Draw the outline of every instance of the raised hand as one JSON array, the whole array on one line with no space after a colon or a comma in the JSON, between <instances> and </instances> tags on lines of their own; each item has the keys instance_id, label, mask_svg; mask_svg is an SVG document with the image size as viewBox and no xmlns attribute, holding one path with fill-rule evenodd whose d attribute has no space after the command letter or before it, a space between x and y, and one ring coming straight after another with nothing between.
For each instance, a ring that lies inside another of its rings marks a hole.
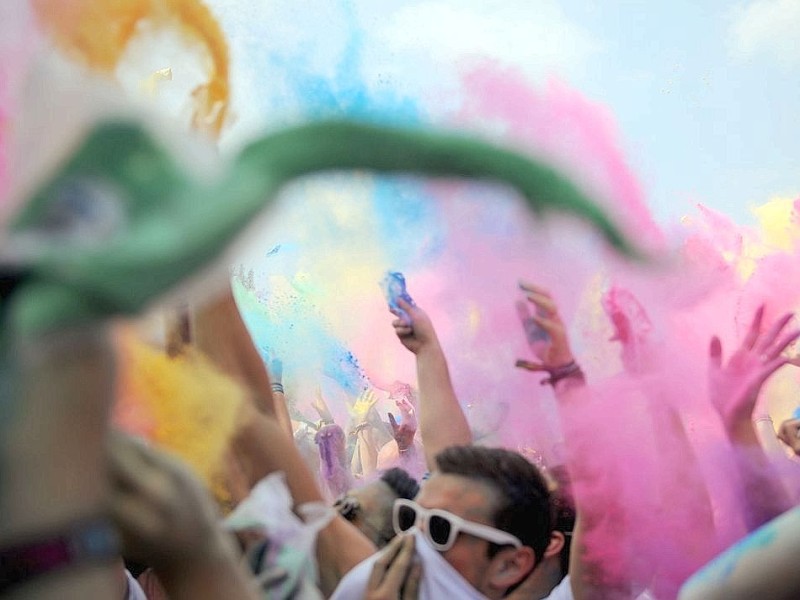
<instances>
[{"instance_id":1,"label":"raised hand","mask_svg":"<svg viewBox=\"0 0 800 600\"><path fill-rule=\"evenodd\" d=\"M333 417L325 401L320 387L316 387L315 396L312 402L312 406L318 414L323 425L334 423Z\"/></svg>"},{"instance_id":2,"label":"raised hand","mask_svg":"<svg viewBox=\"0 0 800 600\"><path fill-rule=\"evenodd\" d=\"M392 322L396 335L404 346L414 354L418 354L426 348L438 346L438 341L434 327L426 312L417 305L413 305L398 297L397 304L408 317L408 321L404 320L398 311L391 310L398 318Z\"/></svg>"},{"instance_id":3,"label":"raised hand","mask_svg":"<svg viewBox=\"0 0 800 600\"><path fill-rule=\"evenodd\" d=\"M353 406L351 410L356 422L356 427L366 424L370 414L378 400L379 399L372 389L367 389L360 394Z\"/></svg>"},{"instance_id":4,"label":"raised hand","mask_svg":"<svg viewBox=\"0 0 800 600\"><path fill-rule=\"evenodd\" d=\"M414 406L407 397L399 397L394 401L400 412L401 419L399 424L394 416L391 412L388 415L394 438L397 443L399 452L404 452L412 446L417 428L417 421Z\"/></svg>"},{"instance_id":5,"label":"raised hand","mask_svg":"<svg viewBox=\"0 0 800 600\"><path fill-rule=\"evenodd\" d=\"M540 361L536 362L522 359L517 360L516 366L530 371L542 371L551 372L574 362L565 326L558 313L557 305L548 291L531 283L521 282L519 287L527 294L527 299L535 308L534 314L529 315L531 319L549 335L549 341L539 354Z\"/></svg>"},{"instance_id":6,"label":"raised hand","mask_svg":"<svg viewBox=\"0 0 800 600\"><path fill-rule=\"evenodd\" d=\"M800 330L794 329L787 333L783 332L794 316L787 313L771 326L766 332L762 332L764 309L763 304L756 312L748 332L741 345L724 366L721 341L716 336L712 338L709 351L709 389L711 402L718 411L727 430L731 431L739 424L749 424L762 386L769 377L781 367L789 363L790 359L782 355L786 348L800 336Z\"/></svg>"}]
</instances>

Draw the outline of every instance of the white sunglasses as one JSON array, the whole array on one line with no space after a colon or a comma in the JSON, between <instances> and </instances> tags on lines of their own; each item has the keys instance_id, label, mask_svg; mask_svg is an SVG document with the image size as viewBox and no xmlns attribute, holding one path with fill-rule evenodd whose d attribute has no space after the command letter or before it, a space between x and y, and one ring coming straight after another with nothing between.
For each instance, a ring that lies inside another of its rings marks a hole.
<instances>
[{"instance_id":1,"label":"white sunglasses","mask_svg":"<svg viewBox=\"0 0 800 600\"><path fill-rule=\"evenodd\" d=\"M425 509L413 501L401 498L395 500L393 511L393 528L398 535L422 524L422 529L428 540L436 550L443 552L449 550L453 545L459 533L463 532L499 545L511 545L518 549L523 545L519 539L511 534L489 526L465 520L447 511L438 509Z\"/></svg>"}]
</instances>

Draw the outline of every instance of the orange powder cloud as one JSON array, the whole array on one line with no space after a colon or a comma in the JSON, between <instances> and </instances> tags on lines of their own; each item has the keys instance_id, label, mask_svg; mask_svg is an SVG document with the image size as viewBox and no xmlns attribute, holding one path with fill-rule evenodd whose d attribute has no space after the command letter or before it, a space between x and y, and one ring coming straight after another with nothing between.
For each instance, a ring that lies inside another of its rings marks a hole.
<instances>
[{"instance_id":1,"label":"orange powder cloud","mask_svg":"<svg viewBox=\"0 0 800 600\"><path fill-rule=\"evenodd\" d=\"M228 115L229 93L229 60L228 47L221 28L207 7L199 0L72 0L68 3L61 0L32 0L32 5L41 25L63 51L95 70L112 75L132 38L136 36L139 24L147 21L160 26L177 27L189 40L202 44L210 59L208 82L196 88L192 93L195 104L192 126L215 136L219 135Z\"/></svg>"}]
</instances>

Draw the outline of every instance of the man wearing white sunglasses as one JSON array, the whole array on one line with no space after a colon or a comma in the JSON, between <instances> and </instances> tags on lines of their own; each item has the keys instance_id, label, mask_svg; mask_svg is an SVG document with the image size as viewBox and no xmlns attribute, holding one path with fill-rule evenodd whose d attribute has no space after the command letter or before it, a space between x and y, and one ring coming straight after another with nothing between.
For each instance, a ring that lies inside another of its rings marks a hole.
<instances>
[{"instance_id":1,"label":"man wearing white sunglasses","mask_svg":"<svg viewBox=\"0 0 800 600\"><path fill-rule=\"evenodd\" d=\"M394 506L393 524L400 537L414 535L414 562L421 565L418 597L423 600L500 598L526 578L541 559L550 540L553 523L552 509L547 484L536 468L520 455L512 451L474 446L454 446L436 455L436 469L415 500L398 500ZM387 572L398 569L391 560L408 560L399 548L404 543L398 540L387 551L394 556L389 560L382 553L372 556L347 574L333 595L333 600L351 600L382 596L368 593L388 577ZM408 568L409 573L420 570Z\"/></svg>"}]
</instances>

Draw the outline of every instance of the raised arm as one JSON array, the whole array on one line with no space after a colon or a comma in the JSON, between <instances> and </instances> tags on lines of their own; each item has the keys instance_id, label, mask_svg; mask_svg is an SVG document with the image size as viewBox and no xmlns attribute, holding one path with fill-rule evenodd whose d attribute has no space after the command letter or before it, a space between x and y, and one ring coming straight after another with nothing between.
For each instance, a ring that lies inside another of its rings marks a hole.
<instances>
[{"instance_id":1,"label":"raised arm","mask_svg":"<svg viewBox=\"0 0 800 600\"><path fill-rule=\"evenodd\" d=\"M560 316L555 301L547 290L528 282L520 282L520 289L525 292L528 302L535 307L535 313L528 316L546 335L546 340L536 348L538 361L518 359L515 366L533 372L541 372L549 376L540 383L551 384L558 398L576 386L581 387L585 382L584 376L572 353L566 328Z\"/></svg>"},{"instance_id":2,"label":"raised arm","mask_svg":"<svg viewBox=\"0 0 800 600\"><path fill-rule=\"evenodd\" d=\"M326 502L313 476L293 440L285 435L277 421L264 415L251 406L245 404L241 425L234 441L234 451L252 485L272 472L283 471L295 506L311 502ZM344 575L357 564L375 552L375 547L360 531L337 514L329 525L319 533L317 540L317 556L320 569L320 586L324 593L330 594Z\"/></svg>"},{"instance_id":3,"label":"raised arm","mask_svg":"<svg viewBox=\"0 0 800 600\"><path fill-rule=\"evenodd\" d=\"M256 398L257 403L243 405L238 429L232 443L234 456L251 487L267 475L276 471L283 471L296 509L304 503L326 502L294 441L274 415L274 405L270 415L262 401L267 397L271 399L269 377L262 361L229 296L213 307L213 322L217 331L226 332L217 338L217 356L224 360L240 356L245 362L245 367L240 368L239 373L247 384L261 392ZM330 594L344 574L375 551L373 544L356 528L337 515L332 522L319 533L317 540L317 556L320 567L321 587L324 593Z\"/></svg>"},{"instance_id":4,"label":"raised arm","mask_svg":"<svg viewBox=\"0 0 800 600\"><path fill-rule=\"evenodd\" d=\"M409 323L398 317L392 324L401 343L416 356L419 393L419 427L424 447L427 466L432 471L435 467L434 457L445 448L455 445L466 445L472 443L472 435L466 418L453 388L446 359L430 318L422 309L399 298L398 305L409 316Z\"/></svg>"},{"instance_id":5,"label":"raised arm","mask_svg":"<svg viewBox=\"0 0 800 600\"><path fill-rule=\"evenodd\" d=\"M351 462L351 471L355 477L367 478L376 470L379 448L373 421L378 418L374 408L378 398L373 390L364 390L353 405L354 423L347 435L355 439L355 447Z\"/></svg>"},{"instance_id":6,"label":"raised arm","mask_svg":"<svg viewBox=\"0 0 800 600\"><path fill-rule=\"evenodd\" d=\"M254 401L259 410L274 418L278 418L278 411L273 397L267 370L260 355L253 345L250 335L240 315L229 286L221 296L195 310L192 326L192 337L196 346L226 373L235 379L251 392Z\"/></svg>"},{"instance_id":7,"label":"raised arm","mask_svg":"<svg viewBox=\"0 0 800 600\"><path fill-rule=\"evenodd\" d=\"M538 350L538 361L519 360L516 366L550 375L542 383L551 385L558 401L559 413L567 431L568 467L573 481L588 481L601 477L609 481L620 476L614 468L606 472L597 472L597 462L585 459L595 452L589 431L576 429L574 421L594 401L585 385L585 379L571 352L566 328L554 300L547 290L525 282L521 287L535 308L535 315L528 316L547 334L547 344L538 343L533 349ZM705 539L713 539L714 530L710 499L685 430L677 412L660 402L657 395L649 394L648 410L659 425L655 429L653 443L658 450L659 464L683 484L683 492L680 498L675 498L671 479L651 491L664 503L665 517L678 522L684 514L694 527L702 526ZM578 516L572 540L569 571L572 591L575 599L629 595L629 581L610 579L603 563L590 558L585 543L594 528L612 521L621 540L638 532L627 530L630 508L615 499L598 511L595 503L587 503L583 493L576 496ZM644 310L631 296L628 310L615 310L612 319L618 333L613 339L620 341L625 369L638 377L646 374L649 362L645 358L651 350L645 335L623 335L621 330L634 331L631 320L646 319ZM687 557L694 556L697 551L690 538L681 547ZM650 577L660 581L661 566L653 563ZM674 538L681 541L683 532L675 531ZM707 561L707 553L701 559Z\"/></svg>"},{"instance_id":8,"label":"raised arm","mask_svg":"<svg viewBox=\"0 0 800 600\"><path fill-rule=\"evenodd\" d=\"M111 598L117 590L113 562L117 557L115 538L107 513L106 452L109 410L113 395L113 350L104 324L98 323L20 338L10 332L6 320L0 343L0 516L0 597L12 599ZM84 539L87 534L95 541L92 551L79 553L65 564L52 559L66 539ZM32 557L42 569L30 567Z\"/></svg>"},{"instance_id":9,"label":"raised arm","mask_svg":"<svg viewBox=\"0 0 800 600\"><path fill-rule=\"evenodd\" d=\"M762 326L764 310L763 306L758 309L741 345L727 363L723 364L721 343L717 337L713 338L710 347L709 375L711 400L719 413L726 433L734 447L735 456L740 473L747 508L745 518L749 529L754 529L787 510L791 504L788 494L773 471L772 466L761 445L753 423L753 415L762 386L773 373L790 361L781 354L800 334L800 330L784 332L793 315L785 315L764 332Z\"/></svg>"}]
</instances>

